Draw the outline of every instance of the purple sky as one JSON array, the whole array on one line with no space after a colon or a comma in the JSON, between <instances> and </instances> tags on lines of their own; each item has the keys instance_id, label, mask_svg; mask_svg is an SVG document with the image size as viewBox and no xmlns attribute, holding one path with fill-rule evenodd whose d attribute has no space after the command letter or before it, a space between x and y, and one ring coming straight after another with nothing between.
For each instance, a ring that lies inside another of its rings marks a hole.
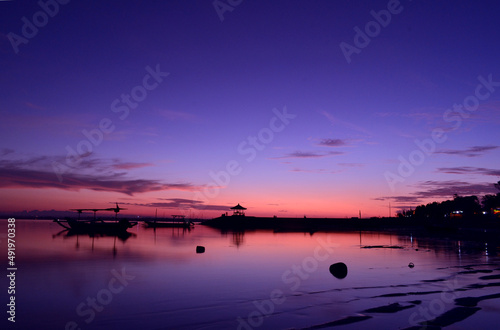
<instances>
[{"instance_id":1,"label":"purple sky","mask_svg":"<svg viewBox=\"0 0 500 330\"><path fill-rule=\"evenodd\" d=\"M247 214L293 216L356 216L360 210L367 216L387 215L389 201L395 209L452 198L453 193L482 195L496 191L492 184L500 179L500 65L498 60L499 20L500 4L495 1L231 1L101 1L93 3L45 1L47 15L36 1L0 1L0 85L0 208L4 211L104 206L118 201L136 213L153 214L156 207L171 215L182 212L205 217L214 216L239 202L249 209Z\"/></svg>"}]
</instances>

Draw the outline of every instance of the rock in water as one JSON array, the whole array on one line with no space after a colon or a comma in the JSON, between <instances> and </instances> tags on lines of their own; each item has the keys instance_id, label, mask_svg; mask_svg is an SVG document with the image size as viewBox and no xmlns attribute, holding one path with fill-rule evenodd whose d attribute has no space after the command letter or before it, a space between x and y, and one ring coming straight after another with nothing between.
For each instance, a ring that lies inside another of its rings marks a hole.
<instances>
[{"instance_id":1,"label":"rock in water","mask_svg":"<svg viewBox=\"0 0 500 330\"><path fill-rule=\"evenodd\" d=\"M196 253L204 253L205 251L205 247L203 246L197 246L196 249Z\"/></svg>"},{"instance_id":2,"label":"rock in water","mask_svg":"<svg viewBox=\"0 0 500 330\"><path fill-rule=\"evenodd\" d=\"M408 266L410 268L414 268L414 263L412 262L410 262Z\"/></svg>"},{"instance_id":3,"label":"rock in water","mask_svg":"<svg viewBox=\"0 0 500 330\"><path fill-rule=\"evenodd\" d=\"M338 263L332 264L329 269L330 273L335 277L339 279L342 279L346 277L348 272L347 265L341 262L340 262Z\"/></svg>"}]
</instances>

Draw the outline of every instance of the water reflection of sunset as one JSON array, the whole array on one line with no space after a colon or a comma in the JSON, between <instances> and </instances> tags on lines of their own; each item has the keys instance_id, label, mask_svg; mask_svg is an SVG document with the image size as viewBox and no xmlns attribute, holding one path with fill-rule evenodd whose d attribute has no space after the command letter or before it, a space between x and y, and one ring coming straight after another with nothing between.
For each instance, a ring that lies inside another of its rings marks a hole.
<instances>
[{"instance_id":1,"label":"water reflection of sunset","mask_svg":"<svg viewBox=\"0 0 500 330\"><path fill-rule=\"evenodd\" d=\"M405 297L408 292L432 292L451 283L459 289L475 283L479 280L472 275L458 275L468 265L490 263L498 259L491 247L486 257L485 250L469 242L439 240L410 235L370 232L353 232L279 233L261 230L255 231L225 232L198 225L190 230L179 228L145 228L140 225L129 230L132 235L124 241L114 237L65 236L58 225L49 221L17 220L18 239L19 287L18 295L24 309L36 319L57 328L70 321L86 322L74 309L84 300L98 294L117 272L128 278L129 283L102 312L97 313L91 327L99 327L111 322L125 328L133 327L140 322L144 327L153 328L157 326L235 328L241 320L248 322L248 317L255 309L255 301L262 303L274 296L282 303L273 306L278 314L263 319L264 325L271 327L310 326L312 321L339 319L368 308L386 304L397 298L382 298L387 294ZM347 277L340 279L332 276L328 268L334 263L344 263L347 267ZM407 327L411 310L391 317L391 322ZM383 318L368 320L365 325L384 324ZM427 304L436 296L430 295L417 297ZM205 246L205 253L196 253L196 246ZM50 303L45 302L47 295L53 298ZM193 310L197 315L196 320L191 317ZM446 279L457 278L456 284Z\"/></svg>"}]
</instances>

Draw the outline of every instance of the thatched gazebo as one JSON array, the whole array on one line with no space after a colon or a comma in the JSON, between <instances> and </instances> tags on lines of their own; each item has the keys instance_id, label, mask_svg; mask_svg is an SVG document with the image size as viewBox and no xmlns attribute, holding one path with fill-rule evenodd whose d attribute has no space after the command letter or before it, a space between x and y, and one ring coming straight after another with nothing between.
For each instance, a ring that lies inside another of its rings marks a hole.
<instances>
[{"instance_id":1,"label":"thatched gazebo","mask_svg":"<svg viewBox=\"0 0 500 330\"><path fill-rule=\"evenodd\" d=\"M233 216L245 216L244 210L248 209L244 207L242 207L239 203L235 206L230 208L232 211L233 209Z\"/></svg>"}]
</instances>

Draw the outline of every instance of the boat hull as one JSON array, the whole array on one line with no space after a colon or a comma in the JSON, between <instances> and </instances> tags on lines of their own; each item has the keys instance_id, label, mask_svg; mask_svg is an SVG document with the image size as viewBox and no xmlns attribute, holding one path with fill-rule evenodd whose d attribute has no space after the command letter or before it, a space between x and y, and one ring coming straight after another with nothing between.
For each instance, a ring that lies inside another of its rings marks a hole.
<instances>
[{"instance_id":1,"label":"boat hull","mask_svg":"<svg viewBox=\"0 0 500 330\"><path fill-rule=\"evenodd\" d=\"M131 222L125 219L121 219L118 221L113 222L109 221L85 221L70 219L61 220L57 219L53 220L65 228L76 232L93 233L115 233L124 232L131 228L137 224L136 222Z\"/></svg>"},{"instance_id":2,"label":"boat hull","mask_svg":"<svg viewBox=\"0 0 500 330\"><path fill-rule=\"evenodd\" d=\"M189 228L195 225L191 222L176 222L156 221L144 221L144 222L147 227L154 228Z\"/></svg>"}]
</instances>

